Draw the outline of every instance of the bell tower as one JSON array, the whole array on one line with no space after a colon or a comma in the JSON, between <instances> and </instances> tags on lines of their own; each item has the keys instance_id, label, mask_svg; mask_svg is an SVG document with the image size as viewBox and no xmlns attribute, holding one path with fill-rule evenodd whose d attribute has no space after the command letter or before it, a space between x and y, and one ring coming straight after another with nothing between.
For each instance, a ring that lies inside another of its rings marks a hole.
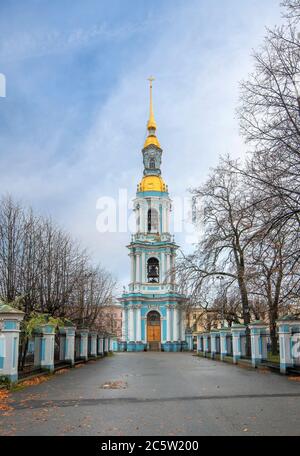
<instances>
[{"instance_id":1,"label":"bell tower","mask_svg":"<svg viewBox=\"0 0 300 456\"><path fill-rule=\"evenodd\" d=\"M127 350L132 351L151 349L153 342L155 347L169 351L170 347L176 351L180 348L185 340L185 324L184 311L179 307L186 299L177 293L177 288L174 271L177 246L170 232L170 221L172 205L167 186L162 176L161 168L163 151L156 134L157 126L154 115L153 106L153 84L154 78L150 77L150 109L147 127L148 133L142 150L144 171L142 179L138 184L134 206L136 229L128 246L131 265L129 292L124 294L121 299L123 306L123 337ZM155 332L150 330L151 325L156 326ZM159 340L153 341L152 337L159 338ZM147 314L152 311L148 320ZM157 312L156 318L153 312ZM156 328L160 325L160 330Z\"/></svg>"}]
</instances>

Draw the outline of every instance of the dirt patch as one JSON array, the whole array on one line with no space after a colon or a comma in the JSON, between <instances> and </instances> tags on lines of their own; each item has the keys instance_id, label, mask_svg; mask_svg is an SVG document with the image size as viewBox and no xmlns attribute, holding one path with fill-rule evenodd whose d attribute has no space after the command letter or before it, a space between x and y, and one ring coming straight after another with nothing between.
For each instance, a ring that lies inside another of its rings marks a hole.
<instances>
[{"instance_id":1,"label":"dirt patch","mask_svg":"<svg viewBox=\"0 0 300 456\"><path fill-rule=\"evenodd\" d=\"M290 376L287 378L291 381L300 382L300 376Z\"/></svg>"},{"instance_id":2,"label":"dirt patch","mask_svg":"<svg viewBox=\"0 0 300 456\"><path fill-rule=\"evenodd\" d=\"M47 382L51 377L48 375L42 375L44 376L39 376L26 380L20 382L19 385L23 387L33 386L38 385L42 383Z\"/></svg>"},{"instance_id":3,"label":"dirt patch","mask_svg":"<svg viewBox=\"0 0 300 456\"><path fill-rule=\"evenodd\" d=\"M9 398L9 393L8 391L4 389L5 390L0 390L0 411L2 411L6 412L12 410L12 407L8 404Z\"/></svg>"},{"instance_id":4,"label":"dirt patch","mask_svg":"<svg viewBox=\"0 0 300 456\"><path fill-rule=\"evenodd\" d=\"M55 375L60 375L65 373L69 371L69 369L65 368L63 369L61 369L56 372L55 371Z\"/></svg>"},{"instance_id":5,"label":"dirt patch","mask_svg":"<svg viewBox=\"0 0 300 456\"><path fill-rule=\"evenodd\" d=\"M122 381L118 380L120 381L113 381L104 383L101 387L103 389L126 389L128 385L127 386L127 382Z\"/></svg>"}]
</instances>

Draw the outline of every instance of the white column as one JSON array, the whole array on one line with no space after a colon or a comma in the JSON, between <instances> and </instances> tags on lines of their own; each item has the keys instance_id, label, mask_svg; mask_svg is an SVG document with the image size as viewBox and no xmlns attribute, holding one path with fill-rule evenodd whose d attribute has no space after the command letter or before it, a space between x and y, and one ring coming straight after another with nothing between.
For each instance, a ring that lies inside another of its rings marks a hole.
<instances>
[{"instance_id":1,"label":"white column","mask_svg":"<svg viewBox=\"0 0 300 456\"><path fill-rule=\"evenodd\" d=\"M87 330L85 331L80 331L81 336L80 349L80 357L86 359L87 361L88 357L88 332Z\"/></svg>"},{"instance_id":2,"label":"white column","mask_svg":"<svg viewBox=\"0 0 300 456\"><path fill-rule=\"evenodd\" d=\"M171 279L170 281L171 277L170 279L170 268L171 270L170 263L170 254L168 253L166 254L167 260L167 269L166 267L167 271L166 269L167 279L167 283L170 283Z\"/></svg>"},{"instance_id":3,"label":"white column","mask_svg":"<svg viewBox=\"0 0 300 456\"><path fill-rule=\"evenodd\" d=\"M175 256L173 253L170 257L170 267L172 271L172 274L170 280L173 283L175 283L175 273L174 269L175 265Z\"/></svg>"},{"instance_id":4,"label":"white column","mask_svg":"<svg viewBox=\"0 0 300 456\"><path fill-rule=\"evenodd\" d=\"M165 212L166 214L166 232L169 233L169 219L170 217L169 204L167 204Z\"/></svg>"},{"instance_id":5,"label":"white column","mask_svg":"<svg viewBox=\"0 0 300 456\"><path fill-rule=\"evenodd\" d=\"M134 272L133 279L136 284L137 280L137 271L136 262L137 258L135 254L133 258L134 269L133 274Z\"/></svg>"},{"instance_id":6,"label":"white column","mask_svg":"<svg viewBox=\"0 0 300 456\"><path fill-rule=\"evenodd\" d=\"M65 342L65 355L64 359L72 364L74 364L75 352L75 328L68 328L64 330L66 335Z\"/></svg>"},{"instance_id":7,"label":"white column","mask_svg":"<svg viewBox=\"0 0 300 456\"><path fill-rule=\"evenodd\" d=\"M132 342L133 340L134 342L134 310L131 306L129 309L128 324L128 341Z\"/></svg>"},{"instance_id":8,"label":"white column","mask_svg":"<svg viewBox=\"0 0 300 456\"><path fill-rule=\"evenodd\" d=\"M146 343L147 341L147 317L145 318L143 318L141 322L142 326L143 324L144 330L144 337L143 342Z\"/></svg>"},{"instance_id":9,"label":"white column","mask_svg":"<svg viewBox=\"0 0 300 456\"><path fill-rule=\"evenodd\" d=\"M141 309L139 306L136 310L136 341L140 342L141 340Z\"/></svg>"},{"instance_id":10,"label":"white column","mask_svg":"<svg viewBox=\"0 0 300 456\"><path fill-rule=\"evenodd\" d=\"M218 335L214 332L213 334L212 332L210 333L211 339L211 357L214 358L215 358L215 355L217 351L216 340L216 336Z\"/></svg>"},{"instance_id":11,"label":"white column","mask_svg":"<svg viewBox=\"0 0 300 456\"><path fill-rule=\"evenodd\" d=\"M142 228L141 228L143 233L146 233L147 231L147 206L143 205L141 208L141 220L142 220L141 224Z\"/></svg>"},{"instance_id":12,"label":"white column","mask_svg":"<svg viewBox=\"0 0 300 456\"><path fill-rule=\"evenodd\" d=\"M99 351L102 356L104 352L104 338L101 336L100 338Z\"/></svg>"},{"instance_id":13,"label":"white column","mask_svg":"<svg viewBox=\"0 0 300 456\"><path fill-rule=\"evenodd\" d=\"M227 346L226 337L228 333L228 330L221 330L220 333L220 353L221 351L220 357L222 361L227 355Z\"/></svg>"},{"instance_id":14,"label":"white column","mask_svg":"<svg viewBox=\"0 0 300 456\"><path fill-rule=\"evenodd\" d=\"M171 340L171 311L169 306L168 305L166 309L167 327L167 342L170 342Z\"/></svg>"},{"instance_id":15,"label":"white column","mask_svg":"<svg viewBox=\"0 0 300 456\"><path fill-rule=\"evenodd\" d=\"M257 323L253 323L253 324L249 326L251 337L251 351L252 363L253 367L257 367L257 365L267 359L267 334L268 326L264 324Z\"/></svg>"},{"instance_id":16,"label":"white column","mask_svg":"<svg viewBox=\"0 0 300 456\"><path fill-rule=\"evenodd\" d=\"M35 346L34 365L39 366L45 369L52 371L54 370L54 354L55 332L55 327L52 325L42 325L40 329L40 334L35 337Z\"/></svg>"},{"instance_id":17,"label":"white column","mask_svg":"<svg viewBox=\"0 0 300 456\"><path fill-rule=\"evenodd\" d=\"M126 341L126 310L124 307L122 310L122 341Z\"/></svg>"},{"instance_id":18,"label":"white column","mask_svg":"<svg viewBox=\"0 0 300 456\"><path fill-rule=\"evenodd\" d=\"M130 254L131 262L131 283L135 282L134 281L134 258L133 254Z\"/></svg>"},{"instance_id":19,"label":"white column","mask_svg":"<svg viewBox=\"0 0 300 456\"><path fill-rule=\"evenodd\" d=\"M6 377L10 382L16 382L18 379L18 367L19 345L20 322L23 320L23 312L18 312L12 309L13 314L7 313L8 314L1 313L0 326L0 376Z\"/></svg>"},{"instance_id":20,"label":"white column","mask_svg":"<svg viewBox=\"0 0 300 456\"><path fill-rule=\"evenodd\" d=\"M161 254L161 268L160 266L161 274L161 279L162 283L164 281L166 277L165 270L165 254L163 251Z\"/></svg>"},{"instance_id":21,"label":"white column","mask_svg":"<svg viewBox=\"0 0 300 456\"><path fill-rule=\"evenodd\" d=\"M176 307L174 307L173 314L173 341L176 342L178 341L179 337L179 325L178 312L178 308Z\"/></svg>"},{"instance_id":22,"label":"white column","mask_svg":"<svg viewBox=\"0 0 300 456\"><path fill-rule=\"evenodd\" d=\"M145 253L143 252L141 256L142 264L142 282L144 283L146 281L145 274Z\"/></svg>"},{"instance_id":23,"label":"white column","mask_svg":"<svg viewBox=\"0 0 300 456\"><path fill-rule=\"evenodd\" d=\"M278 322L279 330L280 353L280 367L281 373L286 374L288 368L293 366L294 363L291 349L292 345L291 344L291 337L292 339L291 329L290 325L285 322L284 323Z\"/></svg>"},{"instance_id":24,"label":"white column","mask_svg":"<svg viewBox=\"0 0 300 456\"><path fill-rule=\"evenodd\" d=\"M140 203L138 206L137 213L137 217L136 221L140 223L136 223L136 231L138 232L142 231L141 224L141 212Z\"/></svg>"},{"instance_id":25,"label":"white column","mask_svg":"<svg viewBox=\"0 0 300 456\"><path fill-rule=\"evenodd\" d=\"M166 226L165 211L165 206L163 203L162 208L162 233L165 233L166 231Z\"/></svg>"},{"instance_id":26,"label":"white column","mask_svg":"<svg viewBox=\"0 0 300 456\"><path fill-rule=\"evenodd\" d=\"M93 356L97 356L97 334L92 334L91 337L91 345L90 354Z\"/></svg>"},{"instance_id":27,"label":"white column","mask_svg":"<svg viewBox=\"0 0 300 456\"><path fill-rule=\"evenodd\" d=\"M186 320L186 315L184 310L181 310L181 340L184 341L185 341L185 337L186 323L185 318Z\"/></svg>"},{"instance_id":28,"label":"white column","mask_svg":"<svg viewBox=\"0 0 300 456\"><path fill-rule=\"evenodd\" d=\"M136 257L136 280L139 284L141 282L140 271L140 254L137 254Z\"/></svg>"},{"instance_id":29,"label":"white column","mask_svg":"<svg viewBox=\"0 0 300 456\"><path fill-rule=\"evenodd\" d=\"M204 334L203 337L203 348L204 354L206 357L206 353L208 352L208 334Z\"/></svg>"}]
</instances>

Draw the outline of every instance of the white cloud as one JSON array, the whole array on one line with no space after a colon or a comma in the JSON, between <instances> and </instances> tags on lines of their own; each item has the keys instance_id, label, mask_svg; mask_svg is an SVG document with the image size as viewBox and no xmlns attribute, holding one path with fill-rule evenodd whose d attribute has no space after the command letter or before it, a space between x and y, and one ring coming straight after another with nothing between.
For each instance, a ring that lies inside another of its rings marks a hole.
<instances>
[{"instance_id":1,"label":"white cloud","mask_svg":"<svg viewBox=\"0 0 300 456\"><path fill-rule=\"evenodd\" d=\"M156 28L149 25L149 40L155 35L151 51L141 57L132 58L104 105L98 107L98 113L82 143L74 145L78 159L72 164L61 159L54 165L33 169L19 178L11 169L6 179L14 178L20 193L23 188L26 198L50 202L54 215L90 249L95 259L100 261L118 275L121 280L127 282L129 271L129 262L125 245L130 241L129 234L101 235L96 230L96 199L102 195L117 196L119 188L127 188L130 194L134 195L137 184L142 175L142 159L141 152L148 112L148 93L146 78L153 73L156 77L154 96L156 118L158 125L158 135L164 149L163 160L163 174L168 184L171 195L187 195L187 187L196 185L207 175L209 168L217 163L219 154L231 153L238 157L243 153L244 147L238 133L238 125L234 117L238 91L238 81L247 75L251 67L250 51L258 45L264 33L264 25L276 22L279 16L278 9L268 7L274 2L243 2L243 6L233 0L225 8L223 0L216 3L195 1L183 4L180 10L172 11L166 21L167 25L159 37L155 34ZM105 28L88 32L78 31L69 36L70 45L76 45L106 32ZM28 154L33 157L37 150ZM55 36L49 41L57 42ZM47 145L47 151L54 145Z\"/></svg>"}]
</instances>

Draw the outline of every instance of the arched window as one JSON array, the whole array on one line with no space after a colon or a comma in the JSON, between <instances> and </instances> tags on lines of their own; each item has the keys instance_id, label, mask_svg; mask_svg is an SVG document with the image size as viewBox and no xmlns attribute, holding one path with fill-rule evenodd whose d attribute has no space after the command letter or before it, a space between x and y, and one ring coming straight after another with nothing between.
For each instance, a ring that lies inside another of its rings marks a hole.
<instances>
[{"instance_id":1,"label":"arched window","mask_svg":"<svg viewBox=\"0 0 300 456\"><path fill-rule=\"evenodd\" d=\"M159 283L159 263L158 259L154 258L150 258L147 263L147 271L148 283Z\"/></svg>"},{"instance_id":2,"label":"arched window","mask_svg":"<svg viewBox=\"0 0 300 456\"><path fill-rule=\"evenodd\" d=\"M149 168L151 169L155 169L156 167L155 163L155 159L153 158L150 159Z\"/></svg>"},{"instance_id":3,"label":"arched window","mask_svg":"<svg viewBox=\"0 0 300 456\"><path fill-rule=\"evenodd\" d=\"M149 209L148 212L148 232L150 233L152 232L157 233L158 231L158 213L156 209Z\"/></svg>"}]
</instances>

